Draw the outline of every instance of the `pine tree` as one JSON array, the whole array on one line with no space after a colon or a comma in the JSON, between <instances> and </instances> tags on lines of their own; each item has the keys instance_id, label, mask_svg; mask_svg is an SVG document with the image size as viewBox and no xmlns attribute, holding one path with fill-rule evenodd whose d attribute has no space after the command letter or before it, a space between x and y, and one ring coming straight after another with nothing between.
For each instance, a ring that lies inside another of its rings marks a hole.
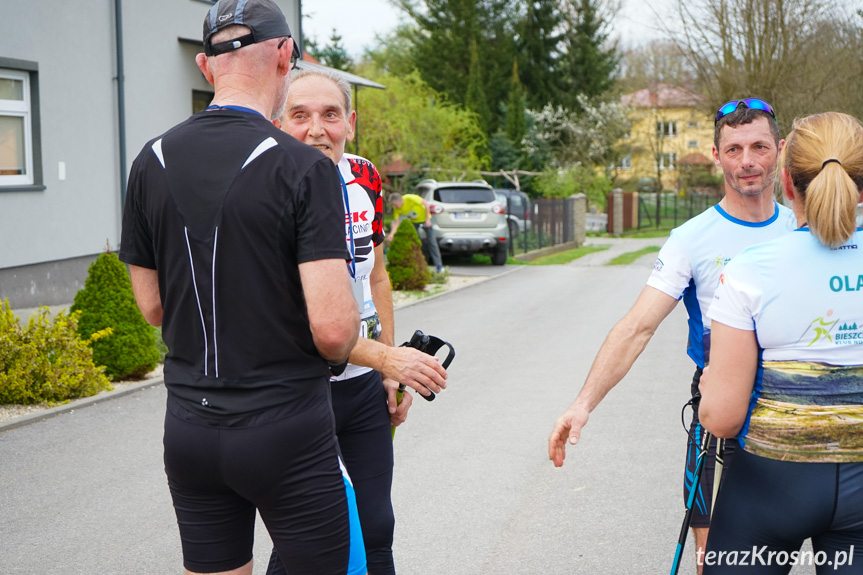
<instances>
[{"instance_id":1,"label":"pine tree","mask_svg":"<svg viewBox=\"0 0 863 575\"><path fill-rule=\"evenodd\" d=\"M600 13L595 0L577 0L567 15L568 29L565 40L567 48L562 63L562 75L565 80L564 87L569 99L564 106L575 111L581 111L576 98L578 94L583 94L591 98L601 95L612 88L616 80L620 56L618 52L616 42L608 43L608 23Z\"/></svg>"},{"instance_id":2,"label":"pine tree","mask_svg":"<svg viewBox=\"0 0 863 575\"><path fill-rule=\"evenodd\" d=\"M335 28L334 28L330 37L329 42L323 49L319 51L317 56L323 63L329 67L348 72L353 72L354 68L353 62L342 43L342 36L338 34Z\"/></svg>"},{"instance_id":3,"label":"pine tree","mask_svg":"<svg viewBox=\"0 0 863 575\"><path fill-rule=\"evenodd\" d=\"M506 119L506 137L519 149L526 131L526 127L524 107L524 93L520 82L518 70L518 60L513 60L513 69Z\"/></svg>"},{"instance_id":4,"label":"pine tree","mask_svg":"<svg viewBox=\"0 0 863 575\"><path fill-rule=\"evenodd\" d=\"M491 112L484 88L481 68L475 40L472 42L469 79L465 101L465 106L476 113L479 119L480 125L484 131L488 132L491 124Z\"/></svg>"},{"instance_id":5,"label":"pine tree","mask_svg":"<svg viewBox=\"0 0 863 575\"><path fill-rule=\"evenodd\" d=\"M522 85L525 93L526 103L531 109L539 110L549 103L556 105L561 104L561 74L558 68L562 53L562 44L563 36L561 32L563 16L561 11L557 8L557 0L528 0L525 16L518 25L519 34L518 47L519 58L523 64L519 72Z\"/></svg>"},{"instance_id":6,"label":"pine tree","mask_svg":"<svg viewBox=\"0 0 863 575\"><path fill-rule=\"evenodd\" d=\"M96 365L105 365L105 375L114 380L143 377L155 367L159 359L154 331L141 314L137 306L125 265L112 253L103 253L90 265L84 288L77 292L71 311L82 310L78 326L78 333L82 339L87 340L95 333L108 328L113 331L110 335L93 342L93 358Z\"/></svg>"},{"instance_id":7,"label":"pine tree","mask_svg":"<svg viewBox=\"0 0 863 575\"><path fill-rule=\"evenodd\" d=\"M411 38L412 46L411 53L414 65L424 81L435 90L446 95L451 102L466 105L469 88L472 44L476 43L477 55L482 68L482 86L490 112L487 133L494 133L503 120L503 104L507 100L511 64L515 51L515 26L517 19L516 0L401 0L394 1L415 22L417 30Z\"/></svg>"}]
</instances>

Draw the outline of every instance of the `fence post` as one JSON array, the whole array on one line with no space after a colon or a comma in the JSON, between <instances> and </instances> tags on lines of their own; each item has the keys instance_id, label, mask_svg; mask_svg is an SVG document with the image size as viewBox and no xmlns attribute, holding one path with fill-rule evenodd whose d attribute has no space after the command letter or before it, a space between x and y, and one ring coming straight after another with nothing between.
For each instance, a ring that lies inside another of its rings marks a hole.
<instances>
[{"instance_id":1,"label":"fence post","mask_svg":"<svg viewBox=\"0 0 863 575\"><path fill-rule=\"evenodd\" d=\"M678 195L676 192L674 196L673 208L674 212L673 227L677 228L677 223L678 201Z\"/></svg>"},{"instance_id":2,"label":"fence post","mask_svg":"<svg viewBox=\"0 0 863 575\"><path fill-rule=\"evenodd\" d=\"M608 222L608 231L615 237L621 237L623 230L623 189L617 188L612 190L611 195L613 206L613 220Z\"/></svg>"},{"instance_id":3,"label":"fence post","mask_svg":"<svg viewBox=\"0 0 863 575\"><path fill-rule=\"evenodd\" d=\"M588 205L587 195L580 193L570 196L572 210L573 232L573 239L578 247L584 244L586 236L586 216Z\"/></svg>"},{"instance_id":4,"label":"fence post","mask_svg":"<svg viewBox=\"0 0 863 575\"><path fill-rule=\"evenodd\" d=\"M556 245L557 233L557 221L558 202L557 198L553 198L550 200L551 204L550 236L551 234L550 245L552 246Z\"/></svg>"}]
</instances>

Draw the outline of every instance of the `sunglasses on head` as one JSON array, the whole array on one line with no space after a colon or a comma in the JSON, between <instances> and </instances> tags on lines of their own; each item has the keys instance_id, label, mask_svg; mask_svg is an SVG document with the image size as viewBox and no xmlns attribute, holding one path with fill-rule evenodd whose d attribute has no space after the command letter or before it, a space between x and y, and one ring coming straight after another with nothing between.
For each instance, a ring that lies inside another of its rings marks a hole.
<instances>
[{"instance_id":1,"label":"sunglasses on head","mask_svg":"<svg viewBox=\"0 0 863 575\"><path fill-rule=\"evenodd\" d=\"M751 109L760 110L766 112L776 120L776 116L774 110L766 101L755 98L748 98L741 100L733 100L725 103L719 108L715 116L715 124L723 117L736 111L741 106Z\"/></svg>"}]
</instances>

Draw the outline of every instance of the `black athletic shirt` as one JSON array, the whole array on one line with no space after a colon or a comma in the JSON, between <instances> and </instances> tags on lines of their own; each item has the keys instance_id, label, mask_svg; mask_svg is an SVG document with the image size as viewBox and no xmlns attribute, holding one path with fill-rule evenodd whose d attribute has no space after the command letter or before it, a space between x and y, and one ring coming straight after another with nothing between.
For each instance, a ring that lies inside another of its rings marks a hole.
<instances>
[{"instance_id":1,"label":"black athletic shirt","mask_svg":"<svg viewBox=\"0 0 863 575\"><path fill-rule=\"evenodd\" d=\"M328 369L313 343L297 264L322 259L350 259L344 236L344 207L339 178L331 161L320 152L293 139L256 113L222 109L200 113L146 144L132 166L124 212L120 257L125 263L157 270L163 313L163 338L170 350L165 361L165 382L168 390L190 409L213 417L229 417L288 402L327 380Z\"/></svg>"}]
</instances>

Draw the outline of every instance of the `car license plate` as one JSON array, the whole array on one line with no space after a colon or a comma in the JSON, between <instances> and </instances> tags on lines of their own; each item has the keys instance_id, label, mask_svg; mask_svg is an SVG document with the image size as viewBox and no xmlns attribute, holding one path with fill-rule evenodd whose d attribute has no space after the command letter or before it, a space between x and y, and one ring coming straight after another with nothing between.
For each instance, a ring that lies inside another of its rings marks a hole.
<instances>
[{"instance_id":1,"label":"car license plate","mask_svg":"<svg viewBox=\"0 0 863 575\"><path fill-rule=\"evenodd\" d=\"M482 215L481 213L473 212L453 212L453 218L457 220L476 220L481 219Z\"/></svg>"}]
</instances>

